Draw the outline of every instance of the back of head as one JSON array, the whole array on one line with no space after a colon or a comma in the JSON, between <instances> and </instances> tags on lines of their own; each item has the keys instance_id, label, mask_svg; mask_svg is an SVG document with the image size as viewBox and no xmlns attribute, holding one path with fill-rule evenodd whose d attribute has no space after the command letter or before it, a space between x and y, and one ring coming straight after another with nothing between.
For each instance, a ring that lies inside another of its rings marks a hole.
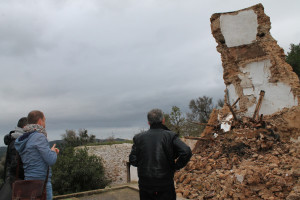
<instances>
[{"instance_id":1,"label":"back of head","mask_svg":"<svg viewBox=\"0 0 300 200\"><path fill-rule=\"evenodd\" d=\"M22 128L28 124L28 120L27 117L24 117L20 118L18 122L17 127Z\"/></svg>"},{"instance_id":2,"label":"back of head","mask_svg":"<svg viewBox=\"0 0 300 200\"><path fill-rule=\"evenodd\" d=\"M158 109L151 109L153 110L149 111L147 116L149 124L151 125L153 124L157 124L162 123L163 119L163 114L162 110Z\"/></svg>"},{"instance_id":3,"label":"back of head","mask_svg":"<svg viewBox=\"0 0 300 200\"><path fill-rule=\"evenodd\" d=\"M28 124L37 124L39 120L39 119L43 119L44 117L44 116L43 112L37 110L33 110L35 111L32 111L29 113L27 119L28 117Z\"/></svg>"}]
</instances>

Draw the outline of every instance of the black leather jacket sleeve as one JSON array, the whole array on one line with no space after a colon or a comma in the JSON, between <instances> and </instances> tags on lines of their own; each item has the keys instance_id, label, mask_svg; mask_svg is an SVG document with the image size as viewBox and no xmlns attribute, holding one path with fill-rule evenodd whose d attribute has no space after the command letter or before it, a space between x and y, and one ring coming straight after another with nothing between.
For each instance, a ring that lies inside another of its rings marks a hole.
<instances>
[{"instance_id":1,"label":"black leather jacket sleeve","mask_svg":"<svg viewBox=\"0 0 300 200\"><path fill-rule=\"evenodd\" d=\"M129 161L130 165L137 167L138 164L137 159L136 145L134 144L133 144L130 155L129 156Z\"/></svg>"},{"instance_id":2,"label":"black leather jacket sleeve","mask_svg":"<svg viewBox=\"0 0 300 200\"><path fill-rule=\"evenodd\" d=\"M190 147L187 145L177 137L175 137L173 141L174 151L178 157L177 161L175 163L175 169L178 170L182 168L187 164L190 159L192 155L192 153Z\"/></svg>"}]
</instances>

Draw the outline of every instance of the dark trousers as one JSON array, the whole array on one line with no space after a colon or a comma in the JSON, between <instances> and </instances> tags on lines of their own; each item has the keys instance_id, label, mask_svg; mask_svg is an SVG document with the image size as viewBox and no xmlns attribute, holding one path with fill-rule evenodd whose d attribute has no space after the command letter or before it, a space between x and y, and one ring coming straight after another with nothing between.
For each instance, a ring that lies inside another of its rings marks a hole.
<instances>
[{"instance_id":1,"label":"dark trousers","mask_svg":"<svg viewBox=\"0 0 300 200\"><path fill-rule=\"evenodd\" d=\"M164 188L164 190L158 190L158 191L151 189L141 188L140 186L140 190L139 192L140 196L140 200L176 200L176 194L174 186L171 186L167 188Z\"/></svg>"}]
</instances>

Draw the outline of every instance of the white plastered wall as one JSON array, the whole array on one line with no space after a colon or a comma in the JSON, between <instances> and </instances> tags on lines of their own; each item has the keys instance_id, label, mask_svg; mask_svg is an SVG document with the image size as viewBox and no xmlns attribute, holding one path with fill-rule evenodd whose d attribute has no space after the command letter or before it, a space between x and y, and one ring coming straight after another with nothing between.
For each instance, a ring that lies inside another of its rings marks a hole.
<instances>
[{"instance_id":1,"label":"white plastered wall","mask_svg":"<svg viewBox=\"0 0 300 200\"><path fill-rule=\"evenodd\" d=\"M247 97L249 100L256 99L255 104L251 105L245 115L249 117L253 115L259 96L261 90L265 91L265 95L262 102L261 108L259 113L261 114L268 115L272 114L284 108L289 108L298 105L298 101L293 94L289 85L280 82L274 83L270 83L269 80L271 76L270 68L271 66L270 60L265 60L263 61L250 63L244 67L241 67L240 69L242 73L238 76L241 80L241 86L243 90L243 95ZM232 84L227 87L230 99L232 101L237 98L236 88Z\"/></svg>"},{"instance_id":2,"label":"white plastered wall","mask_svg":"<svg viewBox=\"0 0 300 200\"><path fill-rule=\"evenodd\" d=\"M252 10L245 10L247 11L242 11L237 14L238 15L227 14L221 15L220 19L220 23L221 31L225 39L225 44L226 42L227 47L231 47L249 44L256 40L257 30L258 25L256 13Z\"/></svg>"},{"instance_id":3,"label":"white plastered wall","mask_svg":"<svg viewBox=\"0 0 300 200\"><path fill-rule=\"evenodd\" d=\"M229 102L227 102L231 105L239 98L238 94L236 92L235 86L232 84L231 84L227 86L228 96ZM239 110L239 104L236 104L236 106Z\"/></svg>"}]
</instances>

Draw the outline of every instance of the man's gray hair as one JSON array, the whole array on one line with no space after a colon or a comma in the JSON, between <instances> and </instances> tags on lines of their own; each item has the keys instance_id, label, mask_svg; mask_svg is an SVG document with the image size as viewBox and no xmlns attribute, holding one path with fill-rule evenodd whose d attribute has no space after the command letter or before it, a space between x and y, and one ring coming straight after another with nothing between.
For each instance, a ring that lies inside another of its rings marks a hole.
<instances>
[{"instance_id":1,"label":"man's gray hair","mask_svg":"<svg viewBox=\"0 0 300 200\"><path fill-rule=\"evenodd\" d=\"M147 116L149 124L151 125L157 123L162 123L163 119L163 114L162 110L158 109L151 109L153 110L149 111Z\"/></svg>"}]
</instances>

